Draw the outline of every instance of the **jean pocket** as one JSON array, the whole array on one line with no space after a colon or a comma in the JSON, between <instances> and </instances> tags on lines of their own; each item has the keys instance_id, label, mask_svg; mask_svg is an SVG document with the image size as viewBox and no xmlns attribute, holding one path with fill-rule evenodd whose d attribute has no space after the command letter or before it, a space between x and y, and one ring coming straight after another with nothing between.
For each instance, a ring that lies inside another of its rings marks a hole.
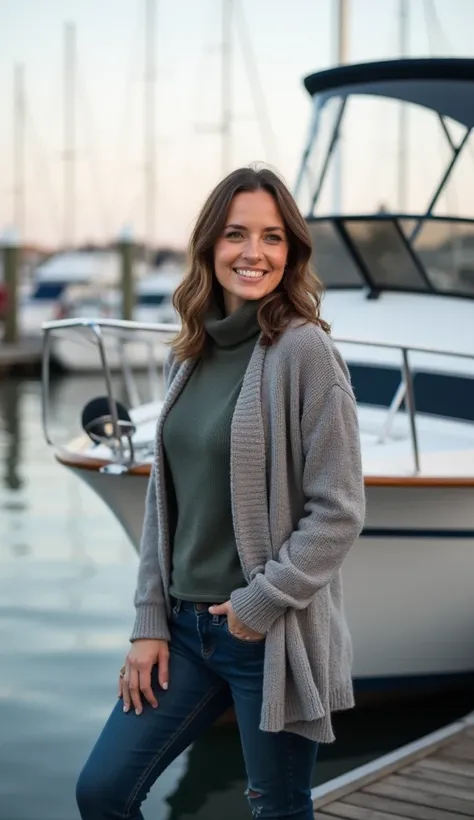
<instances>
[{"instance_id":1,"label":"jean pocket","mask_svg":"<svg viewBox=\"0 0 474 820\"><path fill-rule=\"evenodd\" d=\"M173 618L175 618L179 615L181 608L181 603L179 600L175 599L171 599L171 613Z\"/></svg>"},{"instance_id":2,"label":"jean pocket","mask_svg":"<svg viewBox=\"0 0 474 820\"><path fill-rule=\"evenodd\" d=\"M245 646L257 646L265 644L265 636L260 637L262 638L248 639L242 638L232 633L229 627L228 620L226 619L224 624L226 632L231 639L240 645Z\"/></svg>"}]
</instances>

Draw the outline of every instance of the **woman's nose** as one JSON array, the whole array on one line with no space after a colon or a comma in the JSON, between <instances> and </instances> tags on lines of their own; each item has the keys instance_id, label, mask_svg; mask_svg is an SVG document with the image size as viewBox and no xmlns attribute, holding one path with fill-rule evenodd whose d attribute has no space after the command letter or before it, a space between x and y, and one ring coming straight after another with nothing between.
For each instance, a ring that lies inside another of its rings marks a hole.
<instances>
[{"instance_id":1,"label":"woman's nose","mask_svg":"<svg viewBox=\"0 0 474 820\"><path fill-rule=\"evenodd\" d=\"M262 257L259 240L258 239L252 240L250 238L244 250L243 257L251 264L256 264Z\"/></svg>"}]
</instances>

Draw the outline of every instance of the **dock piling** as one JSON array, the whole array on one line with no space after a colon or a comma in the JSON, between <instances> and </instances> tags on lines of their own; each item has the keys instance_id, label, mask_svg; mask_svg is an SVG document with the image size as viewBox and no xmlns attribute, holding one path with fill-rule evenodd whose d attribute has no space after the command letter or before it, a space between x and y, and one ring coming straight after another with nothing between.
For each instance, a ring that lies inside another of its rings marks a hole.
<instances>
[{"instance_id":1,"label":"dock piling","mask_svg":"<svg viewBox=\"0 0 474 820\"><path fill-rule=\"evenodd\" d=\"M3 238L1 250L3 259L4 278L6 290L6 312L4 320L4 328L3 341L8 344L16 344L19 338L18 319L18 289L19 267L19 253L18 244L15 237L9 236Z\"/></svg>"},{"instance_id":2,"label":"dock piling","mask_svg":"<svg viewBox=\"0 0 474 820\"><path fill-rule=\"evenodd\" d=\"M128 231L122 234L119 243L119 249L121 264L122 307L122 318L125 320L133 320L135 296L134 291L134 249L132 240Z\"/></svg>"}]
</instances>

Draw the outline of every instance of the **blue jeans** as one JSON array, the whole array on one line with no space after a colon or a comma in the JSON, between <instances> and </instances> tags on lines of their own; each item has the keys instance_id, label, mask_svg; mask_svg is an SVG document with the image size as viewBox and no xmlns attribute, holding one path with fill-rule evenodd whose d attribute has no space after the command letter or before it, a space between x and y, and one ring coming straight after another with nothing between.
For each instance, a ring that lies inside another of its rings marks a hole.
<instances>
[{"instance_id":1,"label":"blue jeans","mask_svg":"<svg viewBox=\"0 0 474 820\"><path fill-rule=\"evenodd\" d=\"M133 710L124 714L121 699L117 702L78 780L76 796L82 820L144 820L140 807L154 782L172 761L182 752L233 703L239 728L248 780L247 794L253 818L313 820L310 784L317 751L317 743L289 732L271 733L260 731L259 725L262 696L264 641L246 642L229 634L226 616L213 616L204 608L185 602L176 602L171 625L169 689L164 692L159 686L155 666L151 683L160 706L154 710L145 700L142 714L137 716Z\"/></svg>"}]
</instances>

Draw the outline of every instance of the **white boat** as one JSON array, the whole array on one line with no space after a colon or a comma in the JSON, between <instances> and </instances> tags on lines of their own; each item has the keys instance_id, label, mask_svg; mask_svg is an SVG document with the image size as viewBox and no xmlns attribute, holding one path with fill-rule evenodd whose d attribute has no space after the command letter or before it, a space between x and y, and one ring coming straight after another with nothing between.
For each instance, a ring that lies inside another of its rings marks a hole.
<instances>
[{"instance_id":1,"label":"white boat","mask_svg":"<svg viewBox=\"0 0 474 820\"><path fill-rule=\"evenodd\" d=\"M334 272L335 286L326 293L324 316L334 320L334 338L348 359L353 375L363 365L371 392L366 401L356 382L368 514L363 532L345 562L343 571L347 610L354 641L354 673L358 687L377 692L420 686L432 688L474 679L474 592L474 395L473 290L470 277L462 275L456 257L447 265L442 242L416 247L406 225L419 226L425 237L445 229L446 218L440 219L429 210L424 214L315 217L309 209L308 220L314 238L317 267L327 284ZM139 546L145 494L153 453L154 433L164 387L154 379L148 397L138 396L138 384L124 361L123 378L126 406L117 418L114 388L103 341L106 334L162 340L172 327L81 319L45 325L44 422L47 439L54 445L56 458L98 493L123 526L136 550ZM337 101L335 135L349 95L357 93L409 100L474 128L474 60L406 60L365 66L346 66L311 77L310 92L320 96L300 179L308 172L318 120L328 100ZM55 337L79 333L102 348L106 401L101 410L103 435L93 442L84 432L71 442L53 442L48 428L48 355ZM462 237L473 235L474 219L451 219ZM467 140L464 136L453 147L453 164ZM367 223L378 237L376 245L367 240ZM311 199L321 185L313 173Z\"/></svg>"},{"instance_id":2,"label":"white boat","mask_svg":"<svg viewBox=\"0 0 474 820\"><path fill-rule=\"evenodd\" d=\"M120 258L117 250L94 250L92 251L65 251L53 255L36 267L31 287L22 294L19 307L19 321L22 334L29 335L40 335L42 324L57 317L60 298L69 286L84 286L92 282L98 288L117 284L120 278ZM141 262L136 268L136 276L142 277L145 267Z\"/></svg>"},{"instance_id":3,"label":"white boat","mask_svg":"<svg viewBox=\"0 0 474 820\"><path fill-rule=\"evenodd\" d=\"M135 291L134 320L143 323L176 324L178 317L172 303L172 296L183 275L182 267L171 263L165 263L136 282ZM101 318L119 318L122 310L120 290L116 287L98 287L91 283L86 286L67 288L60 301L59 311L62 318L76 318L94 316ZM118 338L111 333L103 338L107 348L108 365L113 372L121 369L123 356L126 356L128 364L136 369L147 369L151 361L162 367L166 347L155 347L151 352L147 337L140 340ZM54 343L54 358L62 369L72 372L101 372L102 366L99 348L86 342L80 334L57 336Z\"/></svg>"},{"instance_id":4,"label":"white boat","mask_svg":"<svg viewBox=\"0 0 474 820\"><path fill-rule=\"evenodd\" d=\"M474 645L472 641L474 554L474 424L401 411L359 405L364 472L367 491L367 519L363 533L344 564L344 579L348 614L354 640L356 678L364 686L377 689L429 681L429 686L474 674ZM127 437L122 437L122 453L113 432L113 418L104 421L108 434L94 443L85 433L66 443L55 443L56 459L89 485L101 497L120 522L138 551L144 510L144 500L153 454L154 433L162 402L157 397L163 385L153 383L155 400L131 406L129 416L133 428L131 461ZM168 337L172 328L106 321L71 320L47 324L45 358L53 335L74 332L89 335L96 331ZM46 365L44 384L44 417L46 434L50 442L48 414L48 370ZM128 373L127 391L134 394L132 374ZM438 356L445 352L436 350L431 355ZM427 348L418 352L429 355ZM127 435L132 431L125 423Z\"/></svg>"}]
</instances>

